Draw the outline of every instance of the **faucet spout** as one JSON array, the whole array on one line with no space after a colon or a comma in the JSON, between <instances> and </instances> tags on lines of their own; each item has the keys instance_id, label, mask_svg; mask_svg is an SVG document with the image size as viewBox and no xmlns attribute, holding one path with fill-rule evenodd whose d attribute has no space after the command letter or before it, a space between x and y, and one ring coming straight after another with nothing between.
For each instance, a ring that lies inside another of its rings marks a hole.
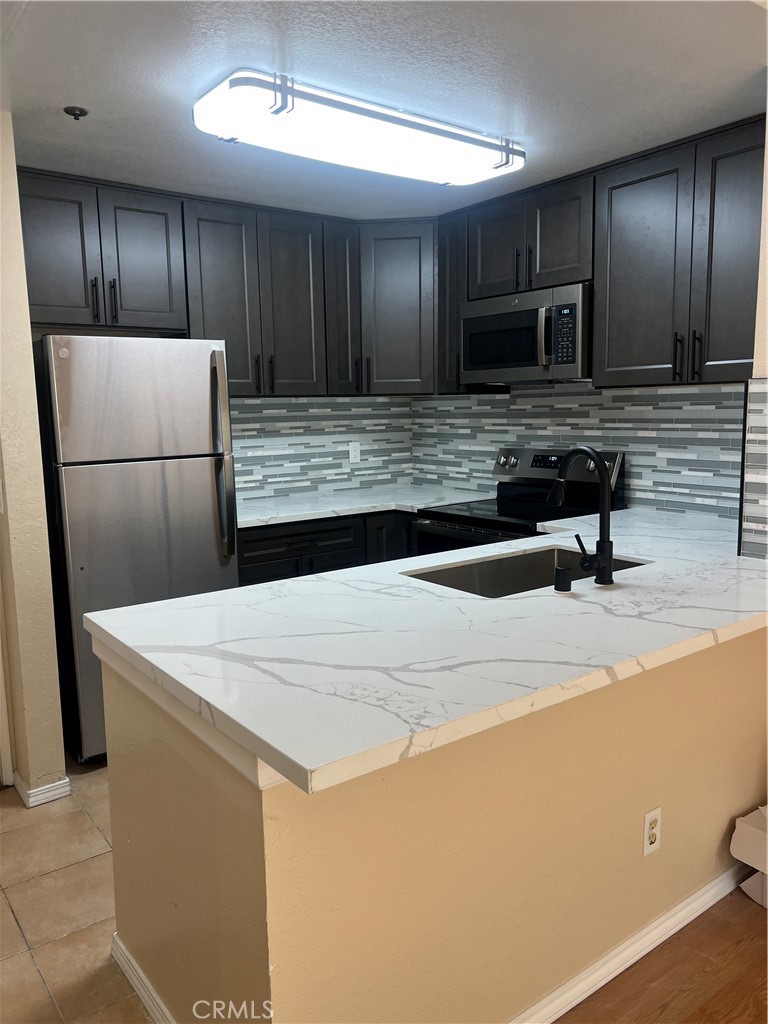
<instances>
[{"instance_id":1,"label":"faucet spout","mask_svg":"<svg viewBox=\"0 0 768 1024\"><path fill-rule=\"evenodd\" d=\"M599 538L597 542L595 555L584 554L581 561L583 570L595 573L595 583L602 585L613 585L613 545L610 538L611 484L609 471L601 454L589 445L580 445L570 450L564 457L560 465L558 477L553 485L548 498L549 503L559 506L563 503L566 479L569 468L577 457L583 457L594 463L599 478Z\"/></svg>"}]
</instances>

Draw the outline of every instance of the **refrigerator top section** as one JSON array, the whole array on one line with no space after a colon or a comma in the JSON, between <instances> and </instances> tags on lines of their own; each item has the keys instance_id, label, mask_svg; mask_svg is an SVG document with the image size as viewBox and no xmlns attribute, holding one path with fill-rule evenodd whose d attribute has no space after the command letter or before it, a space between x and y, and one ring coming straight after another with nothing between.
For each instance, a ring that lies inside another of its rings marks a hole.
<instances>
[{"instance_id":1,"label":"refrigerator top section","mask_svg":"<svg viewBox=\"0 0 768 1024\"><path fill-rule=\"evenodd\" d=\"M231 449L224 341L162 338L71 336L46 336L44 345L51 391L58 463L64 465L229 453Z\"/></svg>"}]
</instances>

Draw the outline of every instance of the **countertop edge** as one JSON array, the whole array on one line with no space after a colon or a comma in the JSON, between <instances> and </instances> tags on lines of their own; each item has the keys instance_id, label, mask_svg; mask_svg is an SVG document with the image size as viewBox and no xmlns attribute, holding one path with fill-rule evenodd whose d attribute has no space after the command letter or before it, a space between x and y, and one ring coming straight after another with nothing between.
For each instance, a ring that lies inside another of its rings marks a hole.
<instances>
[{"instance_id":1,"label":"countertop edge","mask_svg":"<svg viewBox=\"0 0 768 1024\"><path fill-rule=\"evenodd\" d=\"M100 646L112 652L195 714L200 715L224 735L308 794L322 791L373 771L379 770L450 743L616 683L768 626L768 613L762 613L718 627L649 653L623 661L484 709L402 739L391 741L315 768L310 768L279 752L260 737L219 710L214 710L180 682L127 645L116 639L86 615L86 627Z\"/></svg>"}]
</instances>

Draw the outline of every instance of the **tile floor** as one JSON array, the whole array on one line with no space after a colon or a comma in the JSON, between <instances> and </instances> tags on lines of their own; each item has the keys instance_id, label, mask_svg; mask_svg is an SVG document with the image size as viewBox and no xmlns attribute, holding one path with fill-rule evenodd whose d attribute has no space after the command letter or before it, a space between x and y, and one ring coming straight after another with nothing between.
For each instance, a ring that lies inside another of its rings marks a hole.
<instances>
[{"instance_id":1,"label":"tile floor","mask_svg":"<svg viewBox=\"0 0 768 1024\"><path fill-rule=\"evenodd\" d=\"M110 824L106 767L86 769L68 765L73 796L27 810L13 787L0 790L0 842L3 850L0 877L0 1019L3 1024L147 1024L148 1019L133 990L109 954L114 927L114 904Z\"/></svg>"}]
</instances>

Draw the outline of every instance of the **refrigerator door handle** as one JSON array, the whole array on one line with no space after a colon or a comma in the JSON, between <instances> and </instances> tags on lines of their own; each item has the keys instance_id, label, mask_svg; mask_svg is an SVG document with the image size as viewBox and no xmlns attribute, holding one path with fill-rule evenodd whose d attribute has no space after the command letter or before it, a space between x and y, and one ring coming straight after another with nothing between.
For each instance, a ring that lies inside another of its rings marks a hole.
<instances>
[{"instance_id":1,"label":"refrigerator door handle","mask_svg":"<svg viewBox=\"0 0 768 1024\"><path fill-rule=\"evenodd\" d=\"M222 559L227 560L235 555L235 504L236 500L235 490L234 460L232 454L225 454L217 457L215 470L216 478L216 496L218 509L219 529L219 546Z\"/></svg>"},{"instance_id":2,"label":"refrigerator door handle","mask_svg":"<svg viewBox=\"0 0 768 1024\"><path fill-rule=\"evenodd\" d=\"M226 365L223 350L215 349L211 351L210 361L212 380L212 404L213 446L216 453L226 455L231 452L231 428L227 389Z\"/></svg>"}]
</instances>

